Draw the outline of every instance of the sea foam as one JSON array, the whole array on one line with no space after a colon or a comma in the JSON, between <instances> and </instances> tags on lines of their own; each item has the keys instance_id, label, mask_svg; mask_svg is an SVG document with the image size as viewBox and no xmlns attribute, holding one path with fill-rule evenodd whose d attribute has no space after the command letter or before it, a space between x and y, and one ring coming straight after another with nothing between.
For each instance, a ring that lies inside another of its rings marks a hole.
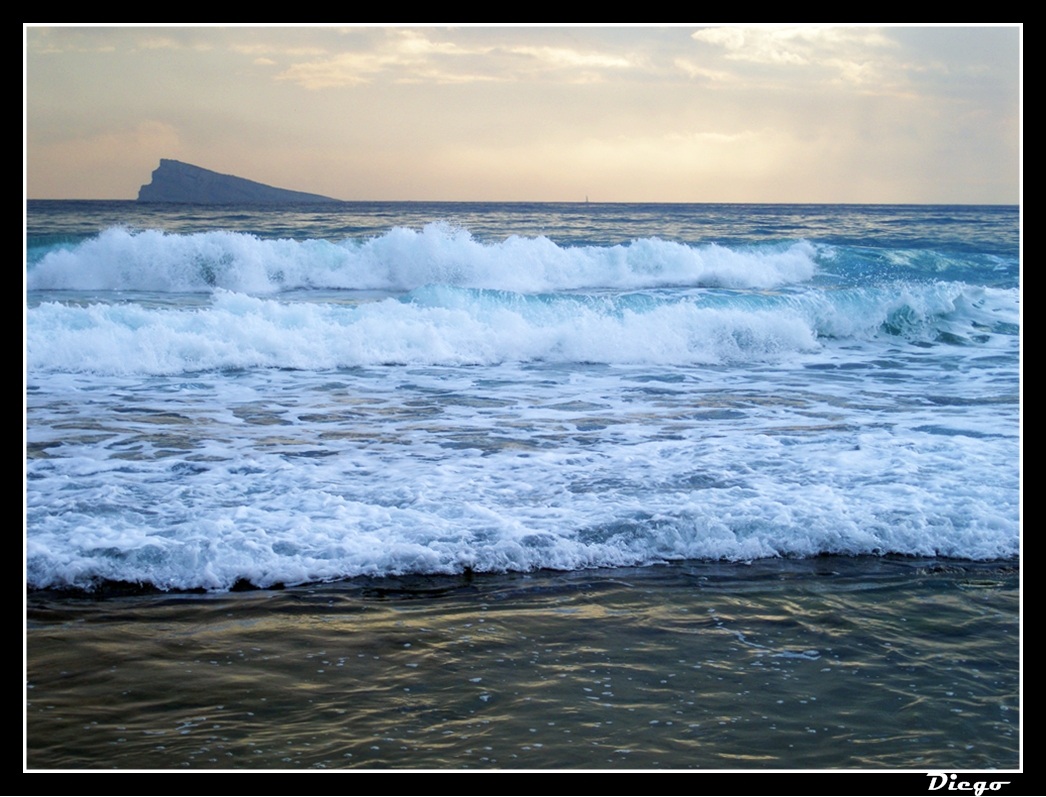
<instances>
[{"instance_id":1,"label":"sea foam","mask_svg":"<svg viewBox=\"0 0 1046 797\"><path fill-rule=\"evenodd\" d=\"M804 241L778 245L729 248L712 244L693 246L652 238L639 239L628 245L563 247L546 238L509 237L499 243L480 243L466 230L432 222L421 231L400 227L366 241L270 240L239 232L210 232L182 235L151 230L136 232L113 227L77 245L53 247L28 264L29 290L124 290L162 292L206 292L219 289L258 294L305 288L406 291L431 283L529 293L590 288L636 289L645 287L686 286L768 288L809 280L816 273L815 246Z\"/></svg>"},{"instance_id":2,"label":"sea foam","mask_svg":"<svg viewBox=\"0 0 1046 797\"><path fill-rule=\"evenodd\" d=\"M941 283L830 291L801 291L771 295L717 290L667 296L647 292L612 296L576 294L534 295L427 285L399 298L354 303L285 302L217 289L207 307L149 307L139 303L73 305L49 301L27 311L26 344L29 369L124 374L159 374L258 367L269 368L318 369L387 364L483 365L514 361L679 364L773 361L793 354L817 351L826 339L870 340L886 336L915 341L990 344L994 333L1017 333L1017 292Z\"/></svg>"}]
</instances>

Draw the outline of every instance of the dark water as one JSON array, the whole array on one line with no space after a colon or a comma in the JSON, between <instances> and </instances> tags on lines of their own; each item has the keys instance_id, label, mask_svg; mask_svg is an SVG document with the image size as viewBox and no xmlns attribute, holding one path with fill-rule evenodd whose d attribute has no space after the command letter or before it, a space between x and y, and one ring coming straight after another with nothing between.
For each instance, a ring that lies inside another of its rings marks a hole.
<instances>
[{"instance_id":1,"label":"dark water","mask_svg":"<svg viewBox=\"0 0 1046 797\"><path fill-rule=\"evenodd\" d=\"M697 564L562 574L376 579L284 590L212 595L151 595L92 599L37 593L29 601L28 764L30 768L657 768L746 769L891 768L942 769L1016 768L1019 762L1018 573L1014 566L925 560L828 558L727 565Z\"/></svg>"},{"instance_id":2,"label":"dark water","mask_svg":"<svg viewBox=\"0 0 1046 797\"><path fill-rule=\"evenodd\" d=\"M730 245L805 238L827 244L902 249L912 248L1016 256L1019 248L1018 209L1012 206L674 204L630 203L600 204L552 203L344 202L318 208L314 205L254 206L222 206L110 201L31 200L28 204L27 237L31 247L57 239L80 240L115 226L136 230L156 229L182 234L231 229L265 238L319 238L335 241L379 236L395 225L419 228L438 219L468 230L480 241L497 242L512 234L524 237L546 236L561 246L606 245L624 244L653 234L667 240L693 244L708 242Z\"/></svg>"}]
</instances>

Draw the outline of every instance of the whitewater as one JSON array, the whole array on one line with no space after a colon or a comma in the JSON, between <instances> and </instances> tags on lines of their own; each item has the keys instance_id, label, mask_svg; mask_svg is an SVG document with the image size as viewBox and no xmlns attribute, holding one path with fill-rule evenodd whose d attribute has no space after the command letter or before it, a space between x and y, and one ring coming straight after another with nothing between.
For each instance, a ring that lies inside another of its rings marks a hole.
<instances>
[{"instance_id":1,"label":"whitewater","mask_svg":"<svg viewBox=\"0 0 1046 797\"><path fill-rule=\"evenodd\" d=\"M682 206L348 205L327 211L145 207L129 203L30 203L26 263L26 576L29 587L91 589L121 581L167 590L222 590L392 575L587 569L677 561L898 555L1015 561L1020 551L1020 276L1017 209L857 206Z\"/></svg>"}]
</instances>

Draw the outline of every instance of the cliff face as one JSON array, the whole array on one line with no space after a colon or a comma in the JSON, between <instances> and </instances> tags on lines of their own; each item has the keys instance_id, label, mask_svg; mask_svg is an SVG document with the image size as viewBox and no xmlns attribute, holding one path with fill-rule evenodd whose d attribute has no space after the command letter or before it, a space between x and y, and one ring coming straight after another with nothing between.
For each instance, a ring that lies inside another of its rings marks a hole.
<instances>
[{"instance_id":1,"label":"cliff face","mask_svg":"<svg viewBox=\"0 0 1046 797\"><path fill-rule=\"evenodd\" d=\"M306 202L317 203L338 201L325 196L277 188L242 178L219 173L175 160L161 159L159 167L153 171L151 182L141 187L138 194L138 202L175 202L220 204Z\"/></svg>"}]
</instances>

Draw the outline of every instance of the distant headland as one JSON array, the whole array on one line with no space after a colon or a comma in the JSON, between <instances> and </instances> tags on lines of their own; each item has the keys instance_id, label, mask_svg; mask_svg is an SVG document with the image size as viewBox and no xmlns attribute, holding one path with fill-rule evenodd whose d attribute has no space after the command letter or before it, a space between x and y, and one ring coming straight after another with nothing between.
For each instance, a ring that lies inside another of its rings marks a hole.
<instances>
[{"instance_id":1,"label":"distant headland","mask_svg":"<svg viewBox=\"0 0 1046 797\"><path fill-rule=\"evenodd\" d=\"M169 202L227 204L252 203L322 203L339 201L326 196L277 188L240 177L223 174L175 160L161 158L159 167L152 172L151 182L140 187L137 198L139 202Z\"/></svg>"}]
</instances>

